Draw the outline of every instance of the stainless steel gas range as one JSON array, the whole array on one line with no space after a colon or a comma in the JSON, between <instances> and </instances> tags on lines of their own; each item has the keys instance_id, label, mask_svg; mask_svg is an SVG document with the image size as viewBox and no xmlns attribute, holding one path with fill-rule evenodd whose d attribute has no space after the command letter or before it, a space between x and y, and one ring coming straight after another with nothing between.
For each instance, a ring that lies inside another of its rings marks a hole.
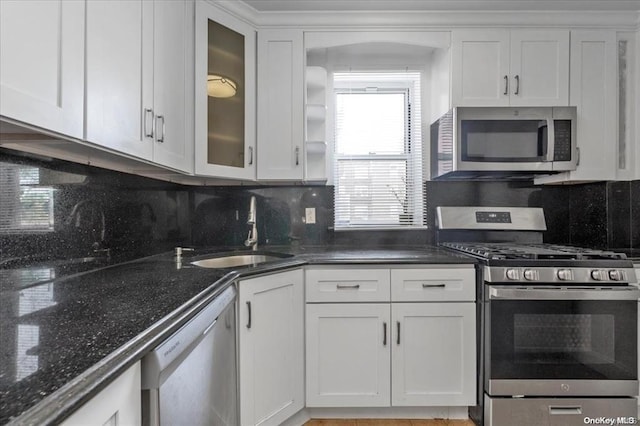
<instances>
[{"instance_id":1,"label":"stainless steel gas range","mask_svg":"<svg viewBox=\"0 0 640 426\"><path fill-rule=\"evenodd\" d=\"M477 258L482 283L478 290L481 347L479 351L479 405L469 411L476 422L488 426L530 426L595 424L593 419L611 419L619 424L636 424L638 414L638 349L638 299L640 295L632 262L620 253L542 243L542 233L546 228L543 210L535 208L472 207L437 207L439 245Z\"/></svg>"}]
</instances>

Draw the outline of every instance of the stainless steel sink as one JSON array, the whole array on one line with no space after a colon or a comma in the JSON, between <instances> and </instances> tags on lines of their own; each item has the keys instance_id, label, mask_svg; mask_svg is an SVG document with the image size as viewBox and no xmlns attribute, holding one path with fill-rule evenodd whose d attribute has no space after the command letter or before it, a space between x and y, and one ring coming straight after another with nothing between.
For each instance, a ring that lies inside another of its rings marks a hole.
<instances>
[{"instance_id":1,"label":"stainless steel sink","mask_svg":"<svg viewBox=\"0 0 640 426\"><path fill-rule=\"evenodd\" d=\"M193 265L205 268L226 268L261 264L268 262L282 259L286 257L290 257L290 255L277 255L255 254L247 254L243 255L231 255L204 259L192 262L190 263Z\"/></svg>"}]
</instances>

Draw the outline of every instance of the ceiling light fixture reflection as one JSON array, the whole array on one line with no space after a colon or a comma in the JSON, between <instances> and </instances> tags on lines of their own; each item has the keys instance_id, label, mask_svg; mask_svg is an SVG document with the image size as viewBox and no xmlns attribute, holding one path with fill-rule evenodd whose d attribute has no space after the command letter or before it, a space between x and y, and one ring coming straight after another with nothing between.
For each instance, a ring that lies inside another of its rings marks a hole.
<instances>
[{"instance_id":1,"label":"ceiling light fixture reflection","mask_svg":"<svg viewBox=\"0 0 640 426\"><path fill-rule=\"evenodd\" d=\"M207 80L207 92L208 96L212 97L221 98L226 98L233 97L236 93L237 86L235 82L228 78L220 76L221 75L209 74Z\"/></svg>"}]
</instances>

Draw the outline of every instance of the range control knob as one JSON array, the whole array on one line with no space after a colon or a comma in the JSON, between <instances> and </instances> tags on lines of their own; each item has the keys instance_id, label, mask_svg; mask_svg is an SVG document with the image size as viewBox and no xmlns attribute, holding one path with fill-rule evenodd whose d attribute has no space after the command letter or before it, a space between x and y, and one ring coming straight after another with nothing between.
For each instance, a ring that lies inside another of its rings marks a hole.
<instances>
[{"instance_id":1,"label":"range control knob","mask_svg":"<svg viewBox=\"0 0 640 426\"><path fill-rule=\"evenodd\" d=\"M604 281L609 279L609 277L606 270L592 270L590 275L593 280L598 281Z\"/></svg>"},{"instance_id":2,"label":"range control knob","mask_svg":"<svg viewBox=\"0 0 640 426\"><path fill-rule=\"evenodd\" d=\"M570 269L561 269L557 271L557 278L562 281L571 281L574 279L573 275L573 271Z\"/></svg>"},{"instance_id":3,"label":"range control knob","mask_svg":"<svg viewBox=\"0 0 640 426\"><path fill-rule=\"evenodd\" d=\"M621 270L610 270L609 273L609 279L613 281L624 281L625 279L625 275L623 271Z\"/></svg>"},{"instance_id":4,"label":"range control knob","mask_svg":"<svg viewBox=\"0 0 640 426\"><path fill-rule=\"evenodd\" d=\"M506 270L506 275L507 279L512 280L520 280L520 276L519 271L518 269L514 269L510 268Z\"/></svg>"},{"instance_id":5,"label":"range control knob","mask_svg":"<svg viewBox=\"0 0 640 426\"><path fill-rule=\"evenodd\" d=\"M524 279L530 281L535 281L539 280L539 274L537 270L533 270L527 269L523 272Z\"/></svg>"}]
</instances>

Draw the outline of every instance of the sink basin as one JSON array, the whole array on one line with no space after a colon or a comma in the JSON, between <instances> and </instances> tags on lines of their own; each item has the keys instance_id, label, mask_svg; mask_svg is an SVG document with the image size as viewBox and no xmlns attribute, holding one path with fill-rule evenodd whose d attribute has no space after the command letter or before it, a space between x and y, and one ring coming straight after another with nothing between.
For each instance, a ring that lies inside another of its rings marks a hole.
<instances>
[{"instance_id":1,"label":"sink basin","mask_svg":"<svg viewBox=\"0 0 640 426\"><path fill-rule=\"evenodd\" d=\"M254 265L277 260L280 260L285 257L290 257L290 255L278 255L256 254L246 254L244 255L231 255L204 259L192 262L190 263L193 265L205 268L226 268L243 266Z\"/></svg>"}]
</instances>

